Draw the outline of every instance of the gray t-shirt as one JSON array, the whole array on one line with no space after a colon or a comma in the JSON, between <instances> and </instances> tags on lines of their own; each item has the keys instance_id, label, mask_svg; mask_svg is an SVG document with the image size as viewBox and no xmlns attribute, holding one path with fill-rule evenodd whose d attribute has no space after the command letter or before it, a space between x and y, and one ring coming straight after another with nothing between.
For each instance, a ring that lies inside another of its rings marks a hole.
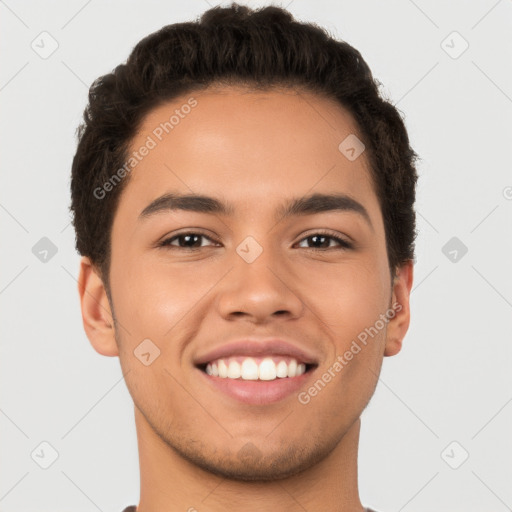
<instances>
[{"instance_id":1,"label":"gray t-shirt","mask_svg":"<svg viewBox=\"0 0 512 512\"><path fill-rule=\"evenodd\" d=\"M133 506L129 506L125 508L122 512L138 512L136 511L136 507L134 504ZM376 512L374 509L366 508L365 511L368 512Z\"/></svg>"}]
</instances>

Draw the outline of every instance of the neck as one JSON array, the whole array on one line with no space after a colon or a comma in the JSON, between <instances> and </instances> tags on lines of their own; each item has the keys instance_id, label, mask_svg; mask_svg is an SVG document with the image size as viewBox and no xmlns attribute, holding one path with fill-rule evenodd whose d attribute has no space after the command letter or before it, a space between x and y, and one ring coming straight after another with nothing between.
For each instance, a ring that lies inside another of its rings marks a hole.
<instances>
[{"instance_id":1,"label":"neck","mask_svg":"<svg viewBox=\"0 0 512 512\"><path fill-rule=\"evenodd\" d=\"M243 510L247 512L275 511L300 512L307 510L321 510L325 512L364 512L359 498L357 478L357 457L360 428L360 419L355 422L328 456L305 471L284 479L268 482L253 482L229 480L205 471L183 458L157 435L137 408L134 409L138 440L140 473L140 501L136 512L224 512L228 510Z\"/></svg>"}]
</instances>

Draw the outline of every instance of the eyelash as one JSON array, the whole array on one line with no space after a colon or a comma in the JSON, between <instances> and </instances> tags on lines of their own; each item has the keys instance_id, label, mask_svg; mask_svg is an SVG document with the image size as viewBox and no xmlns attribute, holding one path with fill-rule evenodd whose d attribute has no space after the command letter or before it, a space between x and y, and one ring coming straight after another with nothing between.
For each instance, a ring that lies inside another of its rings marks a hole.
<instances>
[{"instance_id":1,"label":"eyelash","mask_svg":"<svg viewBox=\"0 0 512 512\"><path fill-rule=\"evenodd\" d=\"M317 231L301 239L299 243L314 236L320 235L332 240L334 240L339 243L339 247L315 248L304 248L307 250L314 251L341 250L349 250L354 248L353 244L344 239L339 237L328 231ZM198 235L218 244L218 242L205 234L198 232L189 231L187 232L180 233L164 240L157 245L160 247L182 250L189 252L193 252L203 248L203 247L188 248L184 247L172 246L171 242L181 237L188 235Z\"/></svg>"}]
</instances>

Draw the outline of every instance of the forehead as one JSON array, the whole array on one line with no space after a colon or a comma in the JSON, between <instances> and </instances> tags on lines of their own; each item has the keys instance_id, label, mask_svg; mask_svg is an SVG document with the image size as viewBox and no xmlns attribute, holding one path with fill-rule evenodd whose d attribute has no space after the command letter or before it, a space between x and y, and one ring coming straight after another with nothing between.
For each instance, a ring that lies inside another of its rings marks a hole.
<instances>
[{"instance_id":1,"label":"forehead","mask_svg":"<svg viewBox=\"0 0 512 512\"><path fill-rule=\"evenodd\" d=\"M157 107L148 113L131 143L128 154L139 153L137 162L130 174L130 179L123 194L140 213L148 203L167 191L204 194L229 199L240 210L270 205L272 198L295 197L316 192L332 192L336 190L360 198L374 195L365 152L353 161L339 147L347 138L358 137L358 128L350 113L334 101L312 93L288 89L274 89L266 91L252 91L242 87L222 87L184 95Z\"/></svg>"}]
</instances>

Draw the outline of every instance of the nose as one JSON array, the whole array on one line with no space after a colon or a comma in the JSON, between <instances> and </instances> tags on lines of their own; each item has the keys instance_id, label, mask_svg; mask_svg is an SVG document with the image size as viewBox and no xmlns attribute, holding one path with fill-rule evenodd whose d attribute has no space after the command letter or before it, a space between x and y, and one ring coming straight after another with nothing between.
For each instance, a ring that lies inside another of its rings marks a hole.
<instances>
[{"instance_id":1,"label":"nose","mask_svg":"<svg viewBox=\"0 0 512 512\"><path fill-rule=\"evenodd\" d=\"M303 313L305 306L299 295L299 291L294 289L298 281L284 265L278 261L278 257L269 250L264 250L257 259L249 263L239 256L235 255L233 268L222 282L218 294L218 309L221 316L227 320L242 318L253 323L264 324L277 317L291 319L300 317Z\"/></svg>"}]
</instances>

